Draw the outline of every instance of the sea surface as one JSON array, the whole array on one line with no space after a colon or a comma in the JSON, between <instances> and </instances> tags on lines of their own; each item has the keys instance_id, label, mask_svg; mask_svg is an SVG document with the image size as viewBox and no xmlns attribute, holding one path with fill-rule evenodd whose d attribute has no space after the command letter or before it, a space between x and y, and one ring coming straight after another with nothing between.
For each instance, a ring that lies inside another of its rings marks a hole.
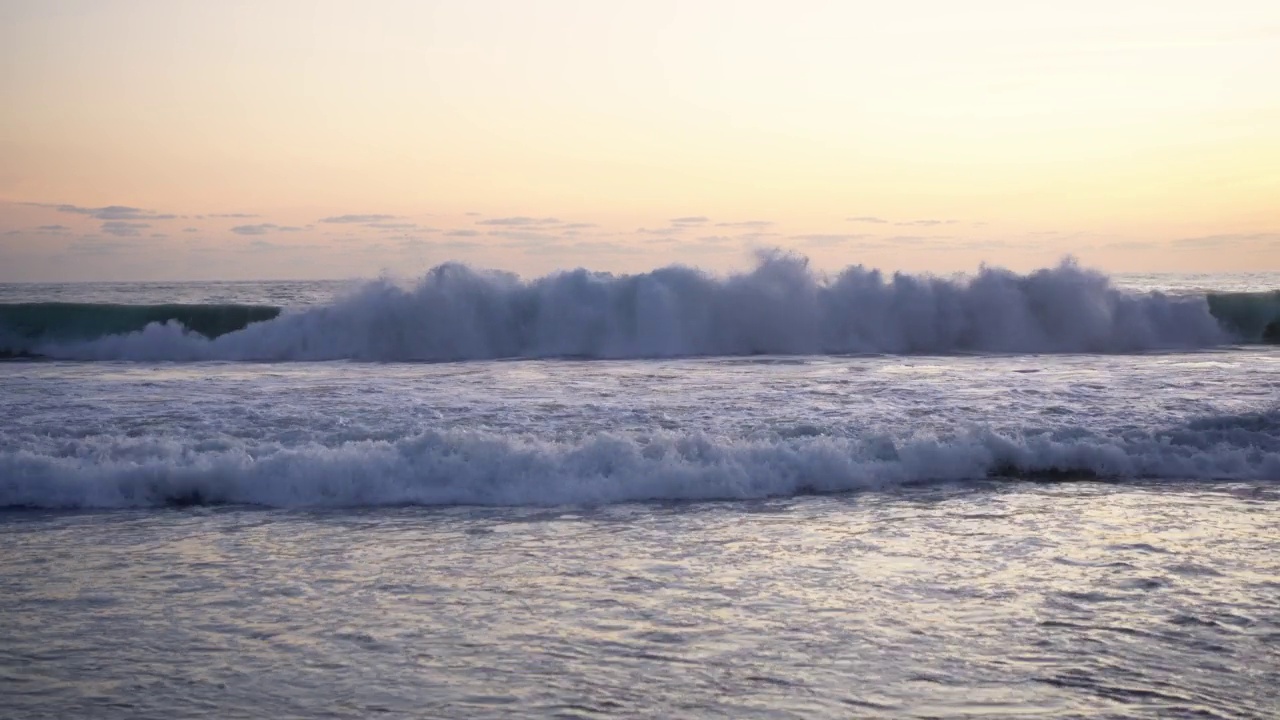
<instances>
[{"instance_id":1,"label":"sea surface","mask_svg":"<svg viewBox=\"0 0 1280 720\"><path fill-rule=\"evenodd\" d=\"M1106 276L1068 264L1023 275L992 269L957 278L882 275L858 267L824 276L785 256L728 279L673 267L634 277L572 272L531 280L448 265L414 281L0 285L0 443L0 718L818 717L1271 718L1280 714L1280 351L1266 329L1280 318L1280 274Z\"/></svg>"}]
</instances>

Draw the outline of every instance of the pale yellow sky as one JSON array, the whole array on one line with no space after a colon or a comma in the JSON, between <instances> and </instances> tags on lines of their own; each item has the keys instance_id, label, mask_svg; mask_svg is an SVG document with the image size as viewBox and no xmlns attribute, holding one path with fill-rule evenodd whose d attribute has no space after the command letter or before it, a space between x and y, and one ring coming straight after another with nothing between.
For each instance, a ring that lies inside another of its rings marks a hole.
<instances>
[{"instance_id":1,"label":"pale yellow sky","mask_svg":"<svg viewBox=\"0 0 1280 720\"><path fill-rule=\"evenodd\" d=\"M1110 270L1280 270L1280 3L1244 0L1085 2L598 1L189 2L182 0L3 0L0 14L0 280L345 277L387 271L411 275L447 259L535 274L569 266L632 272L678 261L717 270L746 266L758 246L797 249L825 269L860 263L895 269L954 271L987 262L1023 269L1050 264L1066 253Z\"/></svg>"}]
</instances>

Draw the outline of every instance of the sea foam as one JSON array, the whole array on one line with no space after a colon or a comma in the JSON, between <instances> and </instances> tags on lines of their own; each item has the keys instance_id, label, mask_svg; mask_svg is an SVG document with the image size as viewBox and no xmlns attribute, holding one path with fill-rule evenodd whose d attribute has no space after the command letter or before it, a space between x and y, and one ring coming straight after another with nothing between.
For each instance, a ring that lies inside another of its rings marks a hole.
<instances>
[{"instance_id":1,"label":"sea foam","mask_svg":"<svg viewBox=\"0 0 1280 720\"><path fill-rule=\"evenodd\" d=\"M283 507L414 505L590 505L628 501L742 499L889 488L912 484L993 478L1137 480L1141 479L1273 481L1280 477L1280 413L1249 416L1204 418L1167 431L1108 436L1083 431L1017 436L976 429L948 436L893 437L878 435L855 438L841 436L736 438L697 433L599 434L572 441L473 430L428 431L398 439L290 446L279 442L95 435L74 439L13 438L0 453L0 507L103 508L225 503Z\"/></svg>"},{"instance_id":2,"label":"sea foam","mask_svg":"<svg viewBox=\"0 0 1280 720\"><path fill-rule=\"evenodd\" d=\"M285 311L278 316L210 339L175 321L148 324L139 331L75 341L41 338L29 339L19 352L68 359L293 361L302 360L435 361L527 357L635 358L715 355L990 352L997 353L1109 353L1201 348L1239 340L1214 317L1206 297L1130 293L1114 287L1106 276L1070 262L1024 275L987 266L965 279L883 273L854 265L833 276L815 272L801 256L766 253L752 271L720 278L680 265L629 276L574 270L525 281L513 275L450 264L438 266L409 288L387 280L373 281L330 305Z\"/></svg>"}]
</instances>

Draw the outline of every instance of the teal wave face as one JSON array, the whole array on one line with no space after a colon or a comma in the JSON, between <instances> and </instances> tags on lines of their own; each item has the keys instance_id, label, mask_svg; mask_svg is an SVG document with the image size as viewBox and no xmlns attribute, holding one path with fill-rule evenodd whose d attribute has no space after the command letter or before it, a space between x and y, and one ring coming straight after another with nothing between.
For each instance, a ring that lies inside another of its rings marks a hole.
<instances>
[{"instance_id":1,"label":"teal wave face","mask_svg":"<svg viewBox=\"0 0 1280 720\"><path fill-rule=\"evenodd\" d=\"M1246 342L1261 342L1271 344L1280 344L1280 291L1249 293L1210 293L1206 297L1211 313L1227 331Z\"/></svg>"},{"instance_id":2,"label":"teal wave face","mask_svg":"<svg viewBox=\"0 0 1280 720\"><path fill-rule=\"evenodd\" d=\"M0 304L0 357L25 356L36 342L89 340L139 331L153 323L177 322L187 329L211 339L242 329L252 323L274 319L282 311L279 307L255 305L222 304L208 305L184 304L140 305L52 302Z\"/></svg>"}]
</instances>

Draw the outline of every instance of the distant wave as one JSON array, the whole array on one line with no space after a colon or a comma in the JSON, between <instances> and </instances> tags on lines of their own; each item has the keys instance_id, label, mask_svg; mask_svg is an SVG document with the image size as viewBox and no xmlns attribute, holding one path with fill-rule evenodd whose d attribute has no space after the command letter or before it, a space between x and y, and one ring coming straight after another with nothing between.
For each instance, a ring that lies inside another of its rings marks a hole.
<instances>
[{"instance_id":1,"label":"distant wave","mask_svg":"<svg viewBox=\"0 0 1280 720\"><path fill-rule=\"evenodd\" d=\"M602 435L559 441L478 431L431 431L400 439L300 445L264 440L91 435L77 438L9 437L0 451L0 507L53 508L104 508L204 504L244 504L279 507L418 505L589 505L632 501L742 499L891 488L912 484L997 478L1126 480L1131 479L1280 481L1280 412L1251 415L1201 418L1167 431L1106 436L1079 429L1054 435L1008 436L977 430L945 437L838 436L731 438L692 433L663 432L643 435Z\"/></svg>"},{"instance_id":2,"label":"distant wave","mask_svg":"<svg viewBox=\"0 0 1280 720\"><path fill-rule=\"evenodd\" d=\"M720 278L678 265L632 276L574 270L525 281L513 275L452 264L440 265L407 289L387 280L372 281L330 305L293 310L256 306L108 306L48 304L0 307L0 353L70 359L175 360L307 360L434 361L523 357L633 358L713 355L1001 352L1121 352L1200 348L1233 342L1280 342L1280 292L1180 296L1127 292L1114 287L1107 276L1069 262L1024 275L988 266L965 280L880 272L855 265L831 277L812 271L803 257L768 253L751 272Z\"/></svg>"},{"instance_id":3,"label":"distant wave","mask_svg":"<svg viewBox=\"0 0 1280 720\"><path fill-rule=\"evenodd\" d=\"M32 353L39 347L61 343L86 341L114 335L125 335L138 332L153 324L176 323L189 332L207 338L215 338L244 328L250 324L273 319L280 315L281 308L269 306L230 304L176 304L140 305L60 302L37 303L0 303L0 354Z\"/></svg>"}]
</instances>

